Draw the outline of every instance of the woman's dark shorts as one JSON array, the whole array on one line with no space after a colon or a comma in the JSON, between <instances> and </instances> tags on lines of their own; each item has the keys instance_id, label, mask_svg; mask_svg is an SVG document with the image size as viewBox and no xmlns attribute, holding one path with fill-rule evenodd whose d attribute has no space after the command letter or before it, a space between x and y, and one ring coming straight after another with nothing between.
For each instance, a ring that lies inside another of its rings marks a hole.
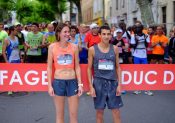
<instances>
[{"instance_id":1,"label":"woman's dark shorts","mask_svg":"<svg viewBox=\"0 0 175 123\"><path fill-rule=\"evenodd\" d=\"M54 79L52 84L53 90L54 88L54 93L58 96L66 96L68 97L76 95L78 92L78 83L76 79L65 80L59 79Z\"/></svg>"}]
</instances>

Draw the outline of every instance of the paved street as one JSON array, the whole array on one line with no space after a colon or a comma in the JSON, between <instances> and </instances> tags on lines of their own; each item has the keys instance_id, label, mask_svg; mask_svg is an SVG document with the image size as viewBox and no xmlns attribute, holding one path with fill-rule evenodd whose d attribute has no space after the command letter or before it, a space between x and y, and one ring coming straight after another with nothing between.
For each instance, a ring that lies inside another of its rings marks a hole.
<instances>
[{"instance_id":1,"label":"paved street","mask_svg":"<svg viewBox=\"0 0 175 123\"><path fill-rule=\"evenodd\" d=\"M131 93L127 93L127 94L123 96L124 107L121 110L122 123L175 123L175 92L173 91L156 91L154 96L148 96L143 94L139 95L134 95ZM1 94L0 97L0 123L54 123L55 121L54 106L53 101L51 97L49 97L47 93L39 92L41 93L31 93L27 95L23 96L9 97ZM79 123L95 123L95 111L93 108L93 102L91 97L89 96L84 95L80 98L79 119ZM111 113L108 109L105 112L105 123L112 123L112 118ZM68 123L68 112L66 107L65 116L65 123Z\"/></svg>"}]
</instances>

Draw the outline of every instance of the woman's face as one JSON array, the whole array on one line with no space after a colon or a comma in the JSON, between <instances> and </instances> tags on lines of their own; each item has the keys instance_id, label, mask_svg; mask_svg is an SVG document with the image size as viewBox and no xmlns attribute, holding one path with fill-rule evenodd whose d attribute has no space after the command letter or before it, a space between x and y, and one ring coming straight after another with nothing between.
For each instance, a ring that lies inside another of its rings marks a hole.
<instances>
[{"instance_id":1,"label":"woman's face","mask_svg":"<svg viewBox=\"0 0 175 123\"><path fill-rule=\"evenodd\" d=\"M68 41L70 37L70 30L68 26L66 26L61 30L60 35L57 36L59 36L58 38L58 40L60 36L60 41Z\"/></svg>"}]
</instances>

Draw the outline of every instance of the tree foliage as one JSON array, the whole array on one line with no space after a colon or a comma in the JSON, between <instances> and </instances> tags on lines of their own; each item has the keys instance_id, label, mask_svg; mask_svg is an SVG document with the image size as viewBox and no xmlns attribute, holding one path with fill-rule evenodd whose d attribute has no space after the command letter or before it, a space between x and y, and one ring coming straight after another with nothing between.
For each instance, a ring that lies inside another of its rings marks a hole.
<instances>
[{"instance_id":1,"label":"tree foliage","mask_svg":"<svg viewBox=\"0 0 175 123\"><path fill-rule=\"evenodd\" d=\"M0 17L0 21L4 21L5 19L5 21L9 19L10 19L10 11L13 11L15 7L14 4L15 6L15 0L0 0L0 10L1 16Z\"/></svg>"},{"instance_id":2,"label":"tree foliage","mask_svg":"<svg viewBox=\"0 0 175 123\"><path fill-rule=\"evenodd\" d=\"M16 11L17 15L17 20L25 24L29 22L49 22L55 20L55 18L59 18L62 14L63 13L68 9L66 5L67 0L0 0L0 9L7 11L3 13L6 13L10 11ZM2 18L4 18L3 16Z\"/></svg>"}]
</instances>

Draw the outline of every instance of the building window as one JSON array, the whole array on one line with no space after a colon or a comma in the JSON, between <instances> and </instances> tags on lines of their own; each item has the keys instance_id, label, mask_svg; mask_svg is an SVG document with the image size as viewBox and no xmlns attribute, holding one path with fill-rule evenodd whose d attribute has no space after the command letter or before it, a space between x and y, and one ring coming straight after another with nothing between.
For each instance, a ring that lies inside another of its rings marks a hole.
<instances>
[{"instance_id":1,"label":"building window","mask_svg":"<svg viewBox=\"0 0 175 123\"><path fill-rule=\"evenodd\" d=\"M122 3L122 8L126 7L125 6L125 0L123 0Z\"/></svg>"},{"instance_id":2,"label":"building window","mask_svg":"<svg viewBox=\"0 0 175 123\"><path fill-rule=\"evenodd\" d=\"M162 23L166 23L166 6L164 7L162 7Z\"/></svg>"},{"instance_id":3,"label":"building window","mask_svg":"<svg viewBox=\"0 0 175 123\"><path fill-rule=\"evenodd\" d=\"M116 10L118 10L118 0L116 0Z\"/></svg>"}]
</instances>

